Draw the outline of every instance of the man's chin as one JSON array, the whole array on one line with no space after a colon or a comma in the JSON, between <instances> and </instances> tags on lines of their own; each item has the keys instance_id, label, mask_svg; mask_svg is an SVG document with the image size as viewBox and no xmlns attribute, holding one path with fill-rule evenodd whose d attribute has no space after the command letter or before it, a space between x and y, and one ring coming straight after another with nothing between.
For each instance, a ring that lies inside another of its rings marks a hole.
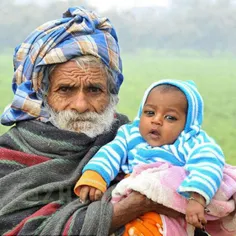
<instances>
[{"instance_id":1,"label":"man's chin","mask_svg":"<svg viewBox=\"0 0 236 236\"><path fill-rule=\"evenodd\" d=\"M93 112L79 113L74 111L70 111L66 110L66 111L55 112L49 107L48 106L48 110L50 117L49 119L52 124L58 128L61 129L78 133L83 133L87 135L89 137L93 138L106 132L110 130L113 123L115 119L114 116L115 111L114 107L115 107L112 101L104 111L103 113L99 114Z\"/></svg>"}]
</instances>

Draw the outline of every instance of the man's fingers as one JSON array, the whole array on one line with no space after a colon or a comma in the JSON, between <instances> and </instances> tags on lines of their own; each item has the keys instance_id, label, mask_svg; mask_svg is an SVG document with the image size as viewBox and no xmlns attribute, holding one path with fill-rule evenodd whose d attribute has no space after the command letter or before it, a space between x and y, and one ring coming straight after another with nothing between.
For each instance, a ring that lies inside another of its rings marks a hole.
<instances>
[{"instance_id":1,"label":"man's fingers","mask_svg":"<svg viewBox=\"0 0 236 236\"><path fill-rule=\"evenodd\" d=\"M101 191L98 189L96 189L95 192L95 201L100 200L103 194L102 191Z\"/></svg>"},{"instance_id":2,"label":"man's fingers","mask_svg":"<svg viewBox=\"0 0 236 236\"><path fill-rule=\"evenodd\" d=\"M87 200L89 192L90 187L88 186L82 186L80 190L80 198L81 202L85 202Z\"/></svg>"}]
</instances>

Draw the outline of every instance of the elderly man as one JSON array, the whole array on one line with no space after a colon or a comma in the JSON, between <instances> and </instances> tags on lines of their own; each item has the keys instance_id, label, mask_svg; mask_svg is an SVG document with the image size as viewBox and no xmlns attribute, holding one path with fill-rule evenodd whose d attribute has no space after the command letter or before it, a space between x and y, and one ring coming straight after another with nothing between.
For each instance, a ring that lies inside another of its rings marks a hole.
<instances>
[{"instance_id":1,"label":"elderly man","mask_svg":"<svg viewBox=\"0 0 236 236\"><path fill-rule=\"evenodd\" d=\"M0 122L5 125L14 125L8 132L0 137L0 187L1 191L0 204L0 235L99 235L104 236L114 231L118 236L123 230L123 226L143 213L153 211L174 216L175 213L147 199L140 194L134 192L125 199L113 205L109 201L112 187L108 189L101 201L81 203L73 193L74 184L80 175L83 167L101 146L113 139L118 128L123 124L128 122L126 116L115 113L115 106L118 100L117 95L123 79L116 33L107 19L81 8L70 8L61 19L49 22L36 29L16 50L14 58L14 73L13 84L14 98L12 104L5 109Z\"/></svg>"}]
</instances>

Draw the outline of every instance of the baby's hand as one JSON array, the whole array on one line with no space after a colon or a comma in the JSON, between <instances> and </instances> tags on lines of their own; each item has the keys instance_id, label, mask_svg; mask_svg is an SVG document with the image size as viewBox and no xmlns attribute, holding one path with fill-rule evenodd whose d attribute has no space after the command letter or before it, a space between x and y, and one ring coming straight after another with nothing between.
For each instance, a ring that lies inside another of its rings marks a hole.
<instances>
[{"instance_id":1,"label":"baby's hand","mask_svg":"<svg viewBox=\"0 0 236 236\"><path fill-rule=\"evenodd\" d=\"M80 194L80 200L82 203L86 201L89 197L90 201L96 201L100 199L101 199L101 198L103 194L101 190L100 192L100 190L90 186L83 185L82 187L81 185Z\"/></svg>"},{"instance_id":2,"label":"baby's hand","mask_svg":"<svg viewBox=\"0 0 236 236\"><path fill-rule=\"evenodd\" d=\"M198 228L199 228L203 229L205 224L207 223L205 216L205 200L202 196L198 195L196 196L191 199L190 197L186 210L186 221L190 224Z\"/></svg>"}]
</instances>

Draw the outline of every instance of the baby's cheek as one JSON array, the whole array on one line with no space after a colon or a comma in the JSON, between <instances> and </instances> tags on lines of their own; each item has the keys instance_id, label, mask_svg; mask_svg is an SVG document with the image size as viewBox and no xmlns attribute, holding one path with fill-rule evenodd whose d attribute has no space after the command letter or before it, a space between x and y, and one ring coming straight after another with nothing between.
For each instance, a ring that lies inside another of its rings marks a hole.
<instances>
[{"instance_id":1,"label":"baby's cheek","mask_svg":"<svg viewBox=\"0 0 236 236\"><path fill-rule=\"evenodd\" d=\"M171 143L175 142L179 135L179 131L174 129L170 129L169 131L169 135L168 136L170 140L171 138L170 143Z\"/></svg>"}]
</instances>

